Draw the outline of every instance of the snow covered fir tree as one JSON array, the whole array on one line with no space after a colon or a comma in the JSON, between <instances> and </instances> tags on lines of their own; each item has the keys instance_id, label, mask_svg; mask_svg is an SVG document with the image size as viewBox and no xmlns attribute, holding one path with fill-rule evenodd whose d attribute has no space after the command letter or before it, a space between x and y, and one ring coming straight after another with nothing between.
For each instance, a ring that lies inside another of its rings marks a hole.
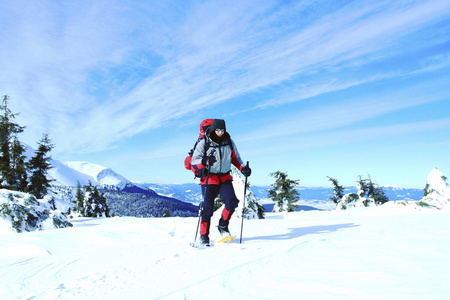
<instances>
[{"instance_id":1,"label":"snow covered fir tree","mask_svg":"<svg viewBox=\"0 0 450 300\"><path fill-rule=\"evenodd\" d=\"M379 186L374 183L369 175L367 179L363 179L360 174L357 184L358 193L351 193L343 194L344 188L340 185L336 179L328 177L332 183L334 188L334 194L331 198L332 201L337 204L336 208L340 210L344 210L349 208L358 207L365 207L376 206L381 205L389 201L382 187Z\"/></svg>"},{"instance_id":2,"label":"snow covered fir tree","mask_svg":"<svg viewBox=\"0 0 450 300\"><path fill-rule=\"evenodd\" d=\"M344 195L343 193L345 188L341 185L339 184L338 180L334 178L328 177L329 181L331 181L331 182L333 186L333 195L330 199L336 204L341 201Z\"/></svg>"},{"instance_id":3,"label":"snow covered fir tree","mask_svg":"<svg viewBox=\"0 0 450 300\"><path fill-rule=\"evenodd\" d=\"M232 167L233 185L236 195L240 201L237 209L236 210L236 214L238 217L242 217L242 214L245 219L265 219L265 211L264 207L260 204L260 200L252 191L250 182L247 182L247 186L245 189L245 180L243 175L234 167ZM245 201L243 197L245 190ZM246 206L243 209L244 201Z\"/></svg>"},{"instance_id":4,"label":"snow covered fir tree","mask_svg":"<svg viewBox=\"0 0 450 300\"><path fill-rule=\"evenodd\" d=\"M52 167L50 163L51 158L49 155L50 151L55 147L51 142L47 134L45 134L42 139L38 143L38 147L36 151L34 156L29 160L28 164L28 168L31 175L29 179L30 183L29 188L29 192L38 198L42 198L47 195L50 187L51 180L47 177L48 172Z\"/></svg>"},{"instance_id":5,"label":"snow covered fir tree","mask_svg":"<svg viewBox=\"0 0 450 300\"><path fill-rule=\"evenodd\" d=\"M109 217L109 208L106 202L106 198L101 194L96 186L93 186L90 181L89 184L83 188L85 192L83 192L80 184L77 185L76 198L76 206L75 210L80 216L85 217Z\"/></svg>"},{"instance_id":6,"label":"snow covered fir tree","mask_svg":"<svg viewBox=\"0 0 450 300\"><path fill-rule=\"evenodd\" d=\"M299 180L293 180L288 178L287 173L278 171L270 174L271 176L275 177L276 181L273 185L272 183L273 189L269 190L268 194L269 198L275 202L275 205L272 212L281 212L285 211L288 212L292 212L298 207L295 203L300 200L300 193L294 187L299 184Z\"/></svg>"},{"instance_id":7,"label":"snow covered fir tree","mask_svg":"<svg viewBox=\"0 0 450 300\"><path fill-rule=\"evenodd\" d=\"M55 207L55 201L53 197L49 195L48 190L50 186L50 181L46 176L48 171L51 167L49 153L53 147L47 135L38 143L38 149L32 157L28 161L25 155L25 145L20 142L18 135L24 131L25 127L20 125L15 122L15 118L17 114L12 113L8 107L9 97L4 95L0 109L1 114L0 128L0 217L9 222L13 231L20 232L46 228L56 228L72 226L65 216Z\"/></svg>"},{"instance_id":8,"label":"snow covered fir tree","mask_svg":"<svg viewBox=\"0 0 450 300\"><path fill-rule=\"evenodd\" d=\"M419 205L427 207L433 207L439 209L443 209L450 206L450 188L447 181L447 177L437 168L435 168L429 173L424 189L424 196L419 203Z\"/></svg>"},{"instance_id":9,"label":"snow covered fir tree","mask_svg":"<svg viewBox=\"0 0 450 300\"><path fill-rule=\"evenodd\" d=\"M259 199L254 193L251 189L251 185L250 182L247 182L247 188L246 186L247 191L246 196L246 206L244 209L244 217L256 219L256 218L260 219L264 219L266 210L260 203Z\"/></svg>"},{"instance_id":10,"label":"snow covered fir tree","mask_svg":"<svg viewBox=\"0 0 450 300\"><path fill-rule=\"evenodd\" d=\"M6 187L13 190L25 190L28 185L26 174L26 167L25 160L23 153L25 149L18 139L18 135L24 131L24 127L17 124L14 119L18 114L14 114L9 110L8 105L9 97L5 95L2 100L2 103L0 107L0 112L2 113L0 123L0 174L1 176L0 187Z\"/></svg>"}]
</instances>

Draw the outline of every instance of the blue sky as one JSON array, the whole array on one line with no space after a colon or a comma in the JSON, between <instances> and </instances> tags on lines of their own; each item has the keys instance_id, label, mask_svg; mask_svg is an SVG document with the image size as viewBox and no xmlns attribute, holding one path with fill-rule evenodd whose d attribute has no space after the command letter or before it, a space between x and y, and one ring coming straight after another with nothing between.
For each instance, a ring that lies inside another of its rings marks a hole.
<instances>
[{"instance_id":1,"label":"blue sky","mask_svg":"<svg viewBox=\"0 0 450 300\"><path fill-rule=\"evenodd\" d=\"M184 158L198 136L199 123L205 118L223 118L244 161L249 161L253 171L250 181L253 185L271 184L274 180L269 174L280 169L305 186L329 186L327 175L336 178L343 185L354 185L359 175L370 177L378 184L422 188L429 172L436 167L450 177L450 1L97 1L15 1L0 2L0 35L2 39L0 50L0 94L10 96L10 108L19 113L18 123L28 126L20 139L32 146L47 132L56 146L52 154L53 158L65 161L88 161L109 167L129 179L158 183L178 183L193 182L193 175L183 167Z\"/></svg>"}]
</instances>

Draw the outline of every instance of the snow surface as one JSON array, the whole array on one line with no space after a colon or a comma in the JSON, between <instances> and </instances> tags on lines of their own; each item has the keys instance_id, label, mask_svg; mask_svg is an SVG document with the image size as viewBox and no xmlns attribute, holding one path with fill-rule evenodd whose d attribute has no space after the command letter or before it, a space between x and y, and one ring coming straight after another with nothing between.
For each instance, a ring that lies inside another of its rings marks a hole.
<instances>
[{"instance_id":1,"label":"snow surface","mask_svg":"<svg viewBox=\"0 0 450 300\"><path fill-rule=\"evenodd\" d=\"M75 227L16 234L18 233L0 234L0 299L273 299L450 299L450 210L425 209L421 210L402 205L382 205L384 206L343 211L309 211L289 213L266 213L266 219L244 220L243 243L239 245L240 218L233 218L229 229L238 236L237 243L198 250L188 246L194 238L198 218L146 218L118 217L106 219L79 219L72 221ZM214 226L210 237L219 238ZM217 211L213 218L213 225L217 223L219 216Z\"/></svg>"},{"instance_id":2,"label":"snow surface","mask_svg":"<svg viewBox=\"0 0 450 300\"><path fill-rule=\"evenodd\" d=\"M57 160L51 160L52 168L48 172L52 179L57 180L51 184L55 184L69 186L76 186L78 182L82 185L88 185L89 181L93 183L97 182L94 176L86 174L80 172L74 169L69 167L66 163L61 162Z\"/></svg>"}]
</instances>

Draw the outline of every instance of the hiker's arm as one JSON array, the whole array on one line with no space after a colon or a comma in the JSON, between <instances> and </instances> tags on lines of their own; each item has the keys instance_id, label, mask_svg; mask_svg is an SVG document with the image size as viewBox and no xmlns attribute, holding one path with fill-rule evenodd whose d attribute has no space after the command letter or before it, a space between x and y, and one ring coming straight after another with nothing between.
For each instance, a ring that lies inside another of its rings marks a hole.
<instances>
[{"instance_id":1,"label":"hiker's arm","mask_svg":"<svg viewBox=\"0 0 450 300\"><path fill-rule=\"evenodd\" d=\"M205 168L206 167L202 164L202 160L205 154L205 140L203 139L199 141L199 142L195 148L193 153L192 158L191 164L194 169L197 170Z\"/></svg>"},{"instance_id":2,"label":"hiker's arm","mask_svg":"<svg viewBox=\"0 0 450 300\"><path fill-rule=\"evenodd\" d=\"M237 148L233 140L231 140L232 146L232 164L239 170L241 170L243 167L243 162L241 158Z\"/></svg>"}]
</instances>

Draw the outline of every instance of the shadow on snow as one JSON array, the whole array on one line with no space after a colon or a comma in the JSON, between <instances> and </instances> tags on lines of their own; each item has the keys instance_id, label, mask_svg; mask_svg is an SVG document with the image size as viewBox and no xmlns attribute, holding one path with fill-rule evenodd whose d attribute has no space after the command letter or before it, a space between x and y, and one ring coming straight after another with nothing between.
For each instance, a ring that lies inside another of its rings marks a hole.
<instances>
[{"instance_id":1,"label":"shadow on snow","mask_svg":"<svg viewBox=\"0 0 450 300\"><path fill-rule=\"evenodd\" d=\"M289 232L281 234L264 236L260 236L247 238L243 238L243 241L262 240L285 240L292 239L311 234L317 234L328 233L337 231L341 229L350 228L360 226L353 223L342 223L344 224L326 225L322 225L305 227L295 228L289 228Z\"/></svg>"}]
</instances>

